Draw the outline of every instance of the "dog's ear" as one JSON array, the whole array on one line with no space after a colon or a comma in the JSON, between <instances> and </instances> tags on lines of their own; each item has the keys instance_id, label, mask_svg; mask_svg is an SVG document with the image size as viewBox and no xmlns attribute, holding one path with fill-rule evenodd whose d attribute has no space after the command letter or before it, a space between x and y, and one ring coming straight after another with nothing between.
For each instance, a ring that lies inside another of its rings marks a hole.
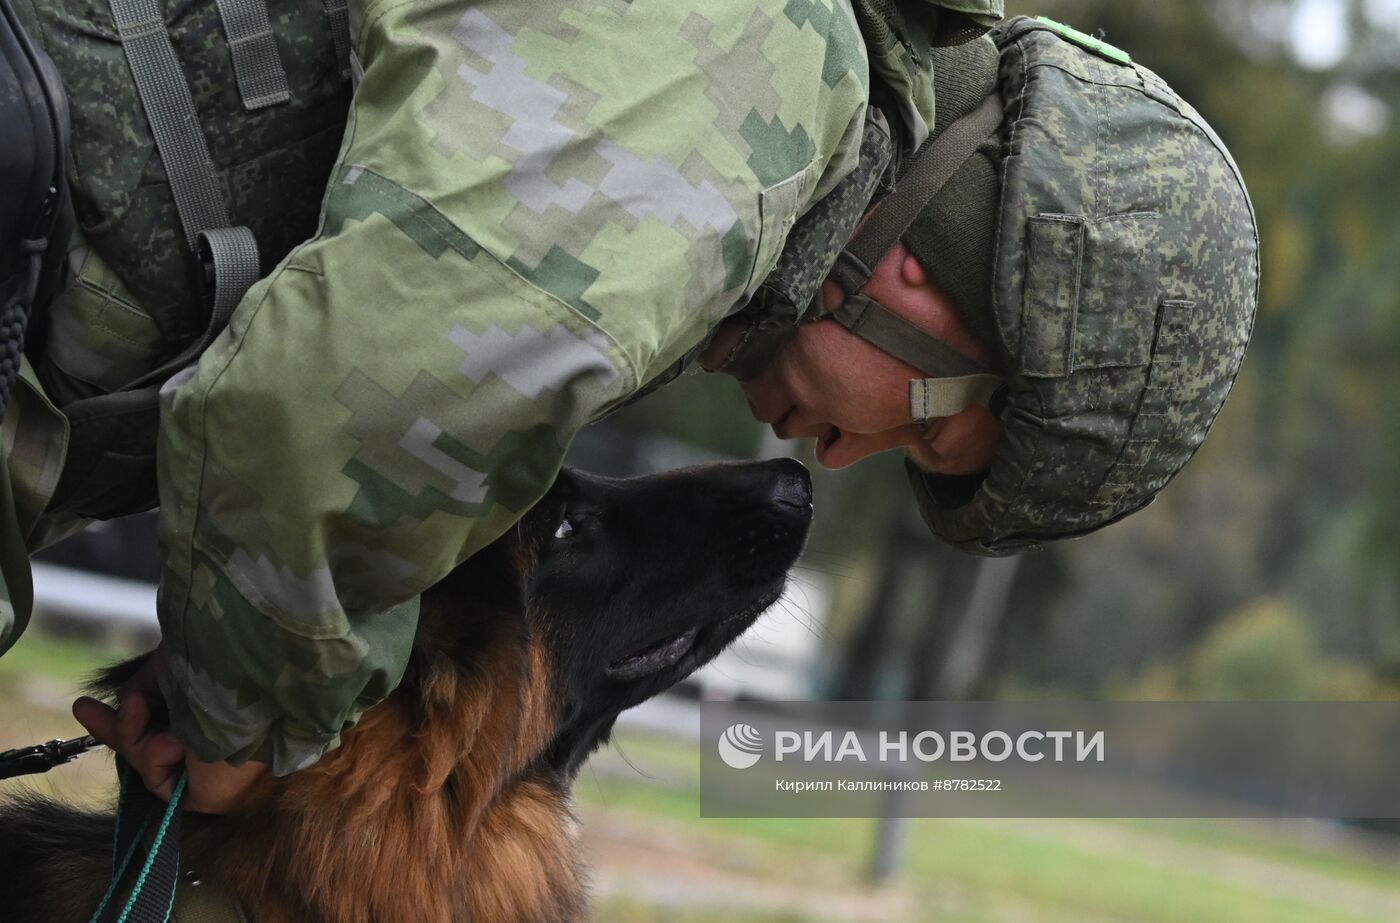
<instances>
[{"instance_id":1,"label":"dog's ear","mask_svg":"<svg viewBox=\"0 0 1400 923\"><path fill-rule=\"evenodd\" d=\"M580 488L577 479L567 467L558 473L549 491L500 538L462 563L423 596L423 614L419 620L452 617L452 612L466 605L524 614L527 607L530 581L541 547L553 534L568 507L579 496Z\"/></svg>"},{"instance_id":2,"label":"dog's ear","mask_svg":"<svg viewBox=\"0 0 1400 923\"><path fill-rule=\"evenodd\" d=\"M459 565L446 577L423 594L416 645L445 651L484 647L500 628L510 625L516 630L523 625L526 602L526 574L522 571L521 530L517 525L493 543Z\"/></svg>"}]
</instances>

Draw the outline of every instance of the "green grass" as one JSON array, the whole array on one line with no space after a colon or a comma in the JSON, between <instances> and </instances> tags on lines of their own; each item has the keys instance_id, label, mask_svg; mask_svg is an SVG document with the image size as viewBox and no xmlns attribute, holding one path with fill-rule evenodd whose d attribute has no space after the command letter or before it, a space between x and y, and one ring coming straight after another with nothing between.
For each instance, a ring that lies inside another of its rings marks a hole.
<instances>
[{"instance_id":1,"label":"green grass","mask_svg":"<svg viewBox=\"0 0 1400 923\"><path fill-rule=\"evenodd\" d=\"M961 888L992 900L1015 896L1057 919L1076 919L1090 916L1167 923L1250 923L1315 923L1363 920L1368 917L1333 911L1317 904L1279 898L1249 887L1234 886L1215 878L1210 870L1182 868L1148 862L1128 852L1113 855L1082 850L1049 837L1037 836L1033 824L1026 831L944 822L924 822L911 837L910 872L915 879L934 883L956 881Z\"/></svg>"},{"instance_id":2,"label":"green grass","mask_svg":"<svg viewBox=\"0 0 1400 923\"><path fill-rule=\"evenodd\" d=\"M1310 837L1304 824L1254 825L1223 821L1002 821L918 820L909 824L904 882L920 895L914 905L937 907L940 896L955 895L959 909L946 913L931 910L910 920L965 921L1020 919L1056 921L1127 920L1136 923L1347 923L1388 920L1400 904L1400 854L1368 852L1361 837ZM700 818L695 784L678 789L656 786L637 773L630 778L605 756L598 771L582 775L575 791L581 802L600 810L692 829L699 843L725 839L765 844L785 861L769 871L796 875L809 860L840 861L854 882L868 860L876 825L871 821L826 819L746 820ZM671 776L698 773L694 745L652 739L644 742L625 732L621 735L622 750L644 773L657 771L657 759Z\"/></svg>"},{"instance_id":3,"label":"green grass","mask_svg":"<svg viewBox=\"0 0 1400 923\"><path fill-rule=\"evenodd\" d=\"M596 904L594 908L594 919L608 923L657 923L660 919L670 923L769 923L806 923L807 918L789 914L770 915L727 912L721 915L704 911L691 912L668 909L663 916L658 916L655 906L633 900L606 900Z\"/></svg>"},{"instance_id":4,"label":"green grass","mask_svg":"<svg viewBox=\"0 0 1400 923\"><path fill-rule=\"evenodd\" d=\"M1400 842L1388 857L1368 847L1371 837L1353 831L1339 830L1334 841L1330 842L1325 834L1312 838L1274 834L1274 825L1244 821L1217 821L1196 819L1150 820L1137 819L1123 822L1128 826L1211 849L1228 849L1253 858L1282 863L1365 885L1395 888L1400 877Z\"/></svg>"},{"instance_id":5,"label":"green grass","mask_svg":"<svg viewBox=\"0 0 1400 923\"><path fill-rule=\"evenodd\" d=\"M1339 923L1400 920L1400 851L1371 849L1375 840L1343 833L1319 837L1304 824L1195 821L996 821L920 820L909 823L901 878L895 887L899 915L860 917L892 923ZM712 872L723 885L714 906L669 903L619 887L599 897L594 919L618 923L800 923L846 919L788 911L780 898L746 907L743 882L783 887L792 894L832 894L879 897L862 883L877 827L871 820L813 819L701 819L698 801L697 746L622 728L613 747L599 754L581 773L575 790L585 818L646 846L648 836L660 836L685 875ZM0 747L28 743L74 729L65 700L93 670L122 654L107 647L32 633L0 662L0 695L19 706L0 710ZM110 762L85 756L79 765L51 772L38 786L79 801L110 791ZM654 865L635 858L628 870L646 874Z\"/></svg>"},{"instance_id":6,"label":"green grass","mask_svg":"<svg viewBox=\"0 0 1400 923\"><path fill-rule=\"evenodd\" d=\"M91 641L64 638L34 630L26 633L0 660L0 684L40 676L57 683L65 683L76 692L99 669L130 654L129 650L108 648Z\"/></svg>"}]
</instances>

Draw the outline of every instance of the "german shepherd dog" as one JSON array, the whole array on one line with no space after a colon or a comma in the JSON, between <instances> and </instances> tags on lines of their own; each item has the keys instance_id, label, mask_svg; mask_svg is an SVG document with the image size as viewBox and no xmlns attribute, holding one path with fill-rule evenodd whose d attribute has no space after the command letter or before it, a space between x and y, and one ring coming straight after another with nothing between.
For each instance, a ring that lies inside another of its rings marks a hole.
<instances>
[{"instance_id":1,"label":"german shepherd dog","mask_svg":"<svg viewBox=\"0 0 1400 923\"><path fill-rule=\"evenodd\" d=\"M608 739L617 714L665 690L714 657L778 599L811 523L811 485L805 469L794 461L709 466L628 480L605 479L565 470L549 493L507 535L462 565L423 598L418 634L407 673L397 690L343 735L342 745L306 771L259 780L234 814L186 817L182 859L204 880L238 903L253 923L466 923L573 923L589 916L570 803L571 783L585 757ZM97 906L111 872L112 814L86 812L28 797L0 809L0 917L9 923L85 921Z\"/></svg>"}]
</instances>

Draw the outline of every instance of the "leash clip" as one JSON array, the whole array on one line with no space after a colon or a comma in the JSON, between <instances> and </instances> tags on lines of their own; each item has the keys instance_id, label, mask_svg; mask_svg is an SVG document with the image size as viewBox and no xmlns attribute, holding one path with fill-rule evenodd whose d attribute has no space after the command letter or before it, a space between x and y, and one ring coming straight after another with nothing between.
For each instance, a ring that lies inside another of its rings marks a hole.
<instances>
[{"instance_id":1,"label":"leash clip","mask_svg":"<svg viewBox=\"0 0 1400 923\"><path fill-rule=\"evenodd\" d=\"M55 767L72 761L84 753L102 746L93 736L86 736L66 740L55 739L39 744L0 752L0 779L46 772Z\"/></svg>"}]
</instances>

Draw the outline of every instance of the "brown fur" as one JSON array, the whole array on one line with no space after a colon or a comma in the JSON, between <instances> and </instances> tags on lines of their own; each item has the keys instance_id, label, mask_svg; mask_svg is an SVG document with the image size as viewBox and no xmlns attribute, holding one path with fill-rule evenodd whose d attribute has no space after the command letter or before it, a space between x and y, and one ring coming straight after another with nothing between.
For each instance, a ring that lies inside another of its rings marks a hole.
<instances>
[{"instance_id":1,"label":"brown fur","mask_svg":"<svg viewBox=\"0 0 1400 923\"><path fill-rule=\"evenodd\" d=\"M529 633L508 630L519 613L492 613L473 617L499 620L498 629L470 672L437 647L419 646L405 681L392 696L343 736L343 745L306 771L260 782L240 811L191 833L186 842L194 860L262 923L460 921L502 923L576 920L584 917L585 897L576 855L567 788L544 769L530 769L554 731L547 653ZM449 623L464 616L426 607L421 639L461 633Z\"/></svg>"}]
</instances>

